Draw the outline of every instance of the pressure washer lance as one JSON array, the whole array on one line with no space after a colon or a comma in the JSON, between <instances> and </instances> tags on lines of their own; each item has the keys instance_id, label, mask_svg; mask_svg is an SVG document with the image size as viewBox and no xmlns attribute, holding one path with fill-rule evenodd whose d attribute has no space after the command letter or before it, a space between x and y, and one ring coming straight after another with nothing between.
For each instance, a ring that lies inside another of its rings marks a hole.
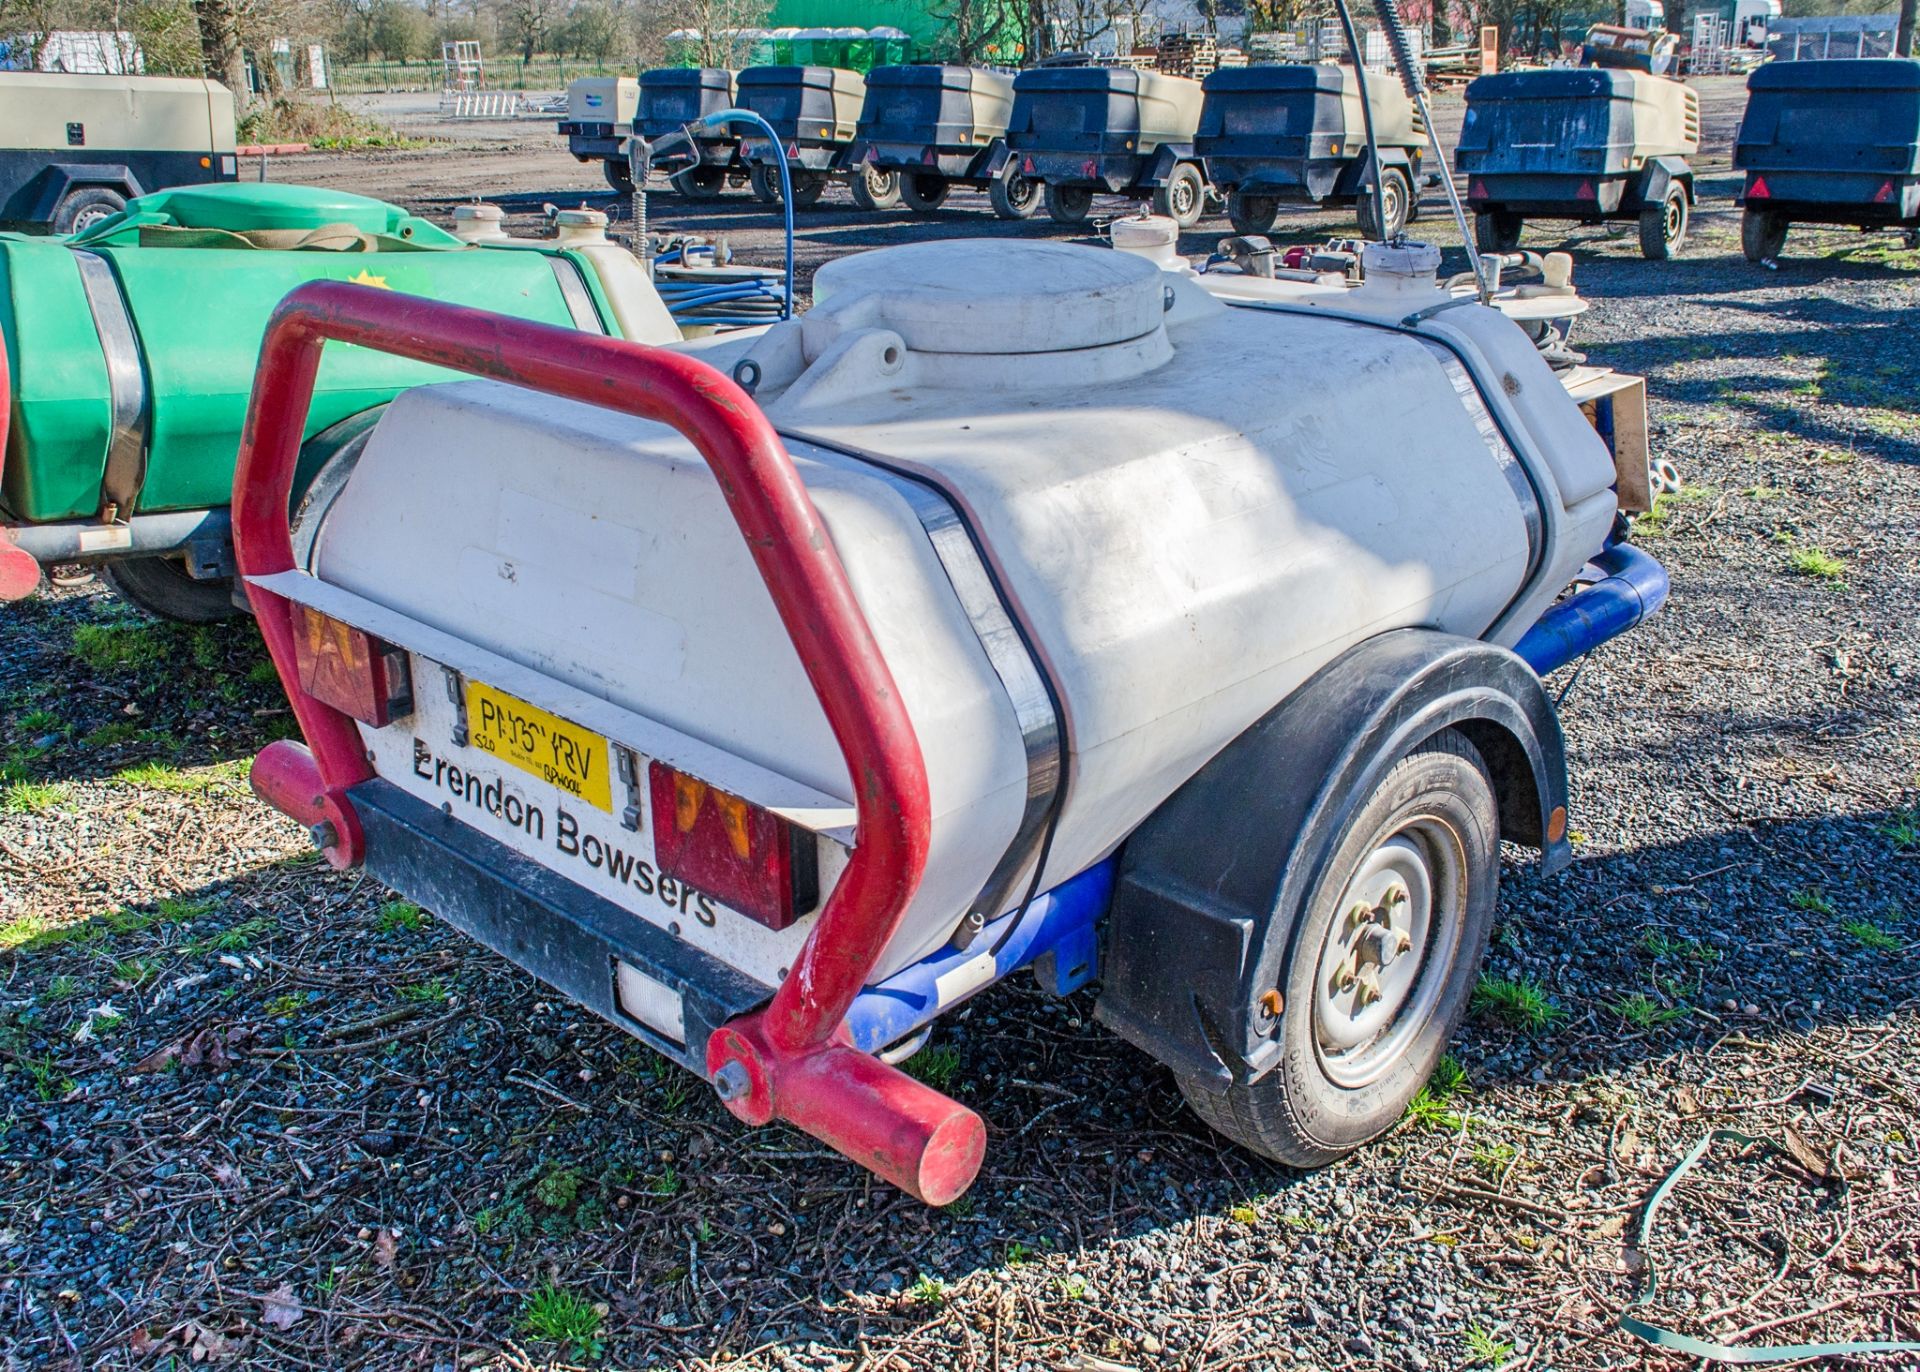
<instances>
[{"instance_id":1,"label":"pressure washer lance","mask_svg":"<svg viewBox=\"0 0 1920 1372\"><path fill-rule=\"evenodd\" d=\"M1382 171L1375 132L1365 59L1346 0L1335 0L1337 14L1352 59L1368 154L1377 229L1383 242L1389 239ZM1391 0L1379 0L1389 4Z\"/></svg>"},{"instance_id":2,"label":"pressure washer lance","mask_svg":"<svg viewBox=\"0 0 1920 1372\"><path fill-rule=\"evenodd\" d=\"M632 186L631 203L633 250L650 278L654 274L647 212L646 184L652 151L647 141L635 134L627 140L629 175Z\"/></svg>"},{"instance_id":3,"label":"pressure washer lance","mask_svg":"<svg viewBox=\"0 0 1920 1372\"><path fill-rule=\"evenodd\" d=\"M1438 171L1471 265L1480 301L1484 304L1490 301L1492 288L1479 253L1428 106L1423 75L1413 56L1404 25L1393 0L1372 0L1383 27L1386 39L1405 92L1418 111L1426 129ZM1371 142L1371 126L1369 121L1369 153L1378 167L1377 153ZM1344 16L1346 0L1338 0Z\"/></svg>"}]
</instances>

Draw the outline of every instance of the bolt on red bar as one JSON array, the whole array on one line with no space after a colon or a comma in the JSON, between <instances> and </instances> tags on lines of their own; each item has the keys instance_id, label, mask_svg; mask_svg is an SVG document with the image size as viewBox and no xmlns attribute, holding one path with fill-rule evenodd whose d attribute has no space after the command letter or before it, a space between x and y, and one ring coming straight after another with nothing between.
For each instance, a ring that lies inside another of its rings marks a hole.
<instances>
[{"instance_id":1,"label":"bolt on red bar","mask_svg":"<svg viewBox=\"0 0 1920 1372\"><path fill-rule=\"evenodd\" d=\"M752 1090L722 1090L733 1113L753 1124L785 1118L931 1204L953 1199L971 1182L985 1147L979 1116L900 1072L833 1040L920 883L929 841L930 803L923 756L898 690L804 485L770 423L743 389L705 363L673 352L343 282L313 282L289 294L267 327L236 468L232 515L236 563L243 578L269 576L295 569L288 518L290 488L324 343L341 341L664 423L684 434L710 466L829 721L853 781L857 818L853 854L787 977L767 1007L719 1030L708 1045L709 1074L724 1085L746 1079ZM291 601L250 584L252 607L308 745L273 744L255 761L255 786L264 798L311 824L336 866L361 861L364 844L346 792L372 775L353 720L300 689Z\"/></svg>"}]
</instances>

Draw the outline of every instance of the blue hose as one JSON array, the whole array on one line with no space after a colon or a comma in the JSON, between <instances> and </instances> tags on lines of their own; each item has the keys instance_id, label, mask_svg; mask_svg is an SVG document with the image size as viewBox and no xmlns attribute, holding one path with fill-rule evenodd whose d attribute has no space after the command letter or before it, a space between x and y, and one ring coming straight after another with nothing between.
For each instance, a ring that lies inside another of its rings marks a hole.
<instances>
[{"instance_id":1,"label":"blue hose","mask_svg":"<svg viewBox=\"0 0 1920 1372\"><path fill-rule=\"evenodd\" d=\"M748 124L756 126L765 134L773 150L780 174L785 241L785 276L780 319L791 318L794 295L794 225L790 170L784 146L768 122L756 112L742 109L727 109L706 116L695 123L692 128L717 129L730 124Z\"/></svg>"}]
</instances>

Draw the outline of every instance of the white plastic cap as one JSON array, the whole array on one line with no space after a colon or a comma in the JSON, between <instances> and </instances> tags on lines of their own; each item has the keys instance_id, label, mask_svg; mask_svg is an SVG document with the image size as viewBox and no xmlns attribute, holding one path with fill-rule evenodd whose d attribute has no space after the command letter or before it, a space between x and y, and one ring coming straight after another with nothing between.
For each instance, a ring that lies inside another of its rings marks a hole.
<instances>
[{"instance_id":1,"label":"white plastic cap","mask_svg":"<svg viewBox=\"0 0 1920 1372\"><path fill-rule=\"evenodd\" d=\"M1419 242L1405 241L1394 244L1368 242L1363 245L1362 256L1363 275L1370 281L1380 277L1394 277L1434 284L1441 261L1441 250L1435 245Z\"/></svg>"},{"instance_id":2,"label":"white plastic cap","mask_svg":"<svg viewBox=\"0 0 1920 1372\"><path fill-rule=\"evenodd\" d=\"M504 210L494 204L480 203L457 205L453 211L453 232L456 237L467 242L491 241L508 237L504 229Z\"/></svg>"}]
</instances>

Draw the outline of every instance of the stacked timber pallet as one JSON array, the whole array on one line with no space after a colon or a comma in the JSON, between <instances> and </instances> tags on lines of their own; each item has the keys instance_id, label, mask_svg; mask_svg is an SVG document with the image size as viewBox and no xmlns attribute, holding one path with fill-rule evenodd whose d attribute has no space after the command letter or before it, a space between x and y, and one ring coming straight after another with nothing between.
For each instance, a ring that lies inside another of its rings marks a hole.
<instances>
[{"instance_id":1,"label":"stacked timber pallet","mask_svg":"<svg viewBox=\"0 0 1920 1372\"><path fill-rule=\"evenodd\" d=\"M1164 34L1159 41L1156 67L1161 73L1200 80L1211 74L1220 65L1218 44L1212 34Z\"/></svg>"}]
</instances>

